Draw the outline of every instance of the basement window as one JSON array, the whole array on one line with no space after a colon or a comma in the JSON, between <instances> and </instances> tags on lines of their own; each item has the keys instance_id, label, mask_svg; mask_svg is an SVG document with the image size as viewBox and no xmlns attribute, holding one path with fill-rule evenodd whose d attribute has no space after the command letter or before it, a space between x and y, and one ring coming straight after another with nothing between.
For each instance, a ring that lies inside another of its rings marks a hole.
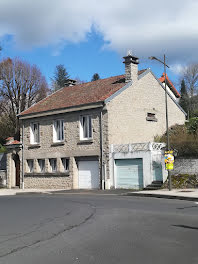
<instances>
[{"instance_id":1,"label":"basement window","mask_svg":"<svg viewBox=\"0 0 198 264\"><path fill-rule=\"evenodd\" d=\"M51 172L56 172L57 170L57 160L53 158L51 159L49 159L50 166Z\"/></svg>"},{"instance_id":2,"label":"basement window","mask_svg":"<svg viewBox=\"0 0 198 264\"><path fill-rule=\"evenodd\" d=\"M146 120L149 121L157 122L156 114L154 113L148 112L147 115Z\"/></svg>"},{"instance_id":3,"label":"basement window","mask_svg":"<svg viewBox=\"0 0 198 264\"><path fill-rule=\"evenodd\" d=\"M45 160L43 159L38 159L39 168L40 172L44 172L45 170Z\"/></svg>"},{"instance_id":4,"label":"basement window","mask_svg":"<svg viewBox=\"0 0 198 264\"><path fill-rule=\"evenodd\" d=\"M34 163L33 159L29 159L31 160L27 160L28 170L29 173L32 173L34 169Z\"/></svg>"},{"instance_id":5,"label":"basement window","mask_svg":"<svg viewBox=\"0 0 198 264\"><path fill-rule=\"evenodd\" d=\"M69 171L69 159L67 158L61 158L62 169L65 173L65 171Z\"/></svg>"}]
</instances>

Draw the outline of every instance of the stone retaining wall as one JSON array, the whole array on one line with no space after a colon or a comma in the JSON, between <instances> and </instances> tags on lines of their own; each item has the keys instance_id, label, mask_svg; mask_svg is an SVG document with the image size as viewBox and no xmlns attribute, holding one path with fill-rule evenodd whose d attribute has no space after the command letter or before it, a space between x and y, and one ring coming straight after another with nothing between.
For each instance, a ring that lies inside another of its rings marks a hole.
<instances>
[{"instance_id":1,"label":"stone retaining wall","mask_svg":"<svg viewBox=\"0 0 198 264\"><path fill-rule=\"evenodd\" d=\"M71 189L72 187L72 183L71 176L35 176L37 175L31 176L26 176L25 174L24 180L24 184L25 188L29 188L50 189Z\"/></svg>"},{"instance_id":2,"label":"stone retaining wall","mask_svg":"<svg viewBox=\"0 0 198 264\"><path fill-rule=\"evenodd\" d=\"M187 174L191 175L193 174L198 175L198 159L191 159L179 158L181 159L176 159L174 165L174 171L173 169L172 174Z\"/></svg>"}]
</instances>

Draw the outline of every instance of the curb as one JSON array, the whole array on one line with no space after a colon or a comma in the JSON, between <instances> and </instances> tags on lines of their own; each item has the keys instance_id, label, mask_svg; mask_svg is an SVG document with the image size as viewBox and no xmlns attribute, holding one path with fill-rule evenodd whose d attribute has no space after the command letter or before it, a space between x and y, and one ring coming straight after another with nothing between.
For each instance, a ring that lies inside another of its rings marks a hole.
<instances>
[{"instance_id":1,"label":"curb","mask_svg":"<svg viewBox=\"0 0 198 264\"><path fill-rule=\"evenodd\" d=\"M51 192L44 192L40 191L42 192L18 192L14 195L26 195L31 194L29 195L38 194L51 194Z\"/></svg>"},{"instance_id":2,"label":"curb","mask_svg":"<svg viewBox=\"0 0 198 264\"><path fill-rule=\"evenodd\" d=\"M192 197L181 196L173 195L169 195L157 194L153 194L137 193L128 193L124 195L129 196L144 197L158 198L171 199L183 200L190 201L198 201L198 198Z\"/></svg>"}]
</instances>

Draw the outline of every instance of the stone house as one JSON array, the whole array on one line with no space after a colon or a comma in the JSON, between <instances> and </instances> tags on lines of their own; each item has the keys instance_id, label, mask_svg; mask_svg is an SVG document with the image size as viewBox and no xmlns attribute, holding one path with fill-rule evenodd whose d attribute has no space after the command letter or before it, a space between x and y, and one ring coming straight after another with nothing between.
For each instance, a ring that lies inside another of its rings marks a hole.
<instances>
[{"instance_id":1,"label":"stone house","mask_svg":"<svg viewBox=\"0 0 198 264\"><path fill-rule=\"evenodd\" d=\"M154 141L154 136L163 134L166 128L165 115L165 93L162 75L161 81L154 75L150 69L138 70L138 58L129 54L124 58L125 74L82 84L65 87L50 95L20 114L19 118L21 123L21 149L18 144L17 153L20 157L20 188L62 188L69 189L112 188L116 187L111 178L115 177L112 170L112 154L111 150L113 145L136 144ZM185 123L185 113L178 103L179 94L172 83L167 81L169 125ZM146 167L142 166L141 154L137 158L133 155L132 171L137 170L137 177L146 177ZM121 165L120 175L124 175L126 167ZM11 164L12 155L8 156L8 165ZM144 168L144 173L138 173ZM13 177L8 175L8 180ZM12 153L12 141L10 147ZM131 163L128 157L127 162ZM119 167L119 159L117 163Z\"/></svg>"}]
</instances>

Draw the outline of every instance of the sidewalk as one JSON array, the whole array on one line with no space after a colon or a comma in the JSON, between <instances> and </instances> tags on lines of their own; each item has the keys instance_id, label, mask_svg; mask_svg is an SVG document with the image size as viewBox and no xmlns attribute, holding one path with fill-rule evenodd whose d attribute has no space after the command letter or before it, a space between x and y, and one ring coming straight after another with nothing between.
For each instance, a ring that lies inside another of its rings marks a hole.
<instances>
[{"instance_id":1,"label":"sidewalk","mask_svg":"<svg viewBox=\"0 0 198 264\"><path fill-rule=\"evenodd\" d=\"M0 196L7 196L21 194L31 194L36 193L49 194L53 192L62 191L64 190L61 189L0 189Z\"/></svg>"},{"instance_id":2,"label":"sidewalk","mask_svg":"<svg viewBox=\"0 0 198 264\"><path fill-rule=\"evenodd\" d=\"M174 189L170 191L167 189L161 189L159 190L152 190L133 192L129 192L128 191L127 196L131 196L148 197L162 198L171 199L175 199L193 201L198 201L198 189Z\"/></svg>"},{"instance_id":3,"label":"sidewalk","mask_svg":"<svg viewBox=\"0 0 198 264\"><path fill-rule=\"evenodd\" d=\"M0 196L12 195L29 194L71 194L77 194L104 195L126 195L126 194L131 191L127 189L121 189L103 190L95 190L77 189L73 189L69 190L63 189L8 189L4 188L6 189L0 189Z\"/></svg>"},{"instance_id":4,"label":"sidewalk","mask_svg":"<svg viewBox=\"0 0 198 264\"><path fill-rule=\"evenodd\" d=\"M0 196L20 195L25 194L78 194L82 194L103 195L115 195L126 196L147 197L163 198L168 199L177 199L181 200L196 201L198 202L198 189L174 189L170 191L167 189L154 190L144 191L132 191L126 189L104 190L75 190L55 189L0 189Z\"/></svg>"}]
</instances>

